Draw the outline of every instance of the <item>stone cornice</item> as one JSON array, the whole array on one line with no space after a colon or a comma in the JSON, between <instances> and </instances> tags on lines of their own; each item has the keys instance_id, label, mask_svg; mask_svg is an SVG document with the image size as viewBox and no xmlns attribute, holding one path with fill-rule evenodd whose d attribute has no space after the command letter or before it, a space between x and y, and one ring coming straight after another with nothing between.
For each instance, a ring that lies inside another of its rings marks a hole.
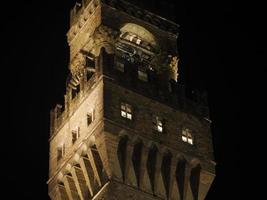
<instances>
[{"instance_id":1,"label":"stone cornice","mask_svg":"<svg viewBox=\"0 0 267 200\"><path fill-rule=\"evenodd\" d=\"M126 13L140 19L149 23L160 28L161 29L168 32L178 35L179 31L179 25L171 21L157 15L146 10L140 8L132 4L122 0L102 0L102 2L109 6L110 6L118 10Z\"/></svg>"}]
</instances>

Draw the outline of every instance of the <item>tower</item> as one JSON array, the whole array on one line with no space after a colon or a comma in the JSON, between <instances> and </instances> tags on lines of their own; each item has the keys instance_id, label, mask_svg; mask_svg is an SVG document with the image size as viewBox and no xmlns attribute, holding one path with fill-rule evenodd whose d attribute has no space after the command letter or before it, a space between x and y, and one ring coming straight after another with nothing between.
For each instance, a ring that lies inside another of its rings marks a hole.
<instances>
[{"instance_id":1,"label":"tower","mask_svg":"<svg viewBox=\"0 0 267 200\"><path fill-rule=\"evenodd\" d=\"M121 0L83 0L76 4L70 14L70 28L67 34L70 48L70 62L69 66L70 74L67 79L64 105L57 105L51 112L49 175L48 185L49 195L52 200L67 200L112 199L116 200L135 199L204 200L215 175L215 164L213 160L213 151L211 139L210 123L205 95L197 91L193 100L186 96L184 86L179 83L177 41L179 26L174 23L154 14Z\"/></svg>"}]
</instances>

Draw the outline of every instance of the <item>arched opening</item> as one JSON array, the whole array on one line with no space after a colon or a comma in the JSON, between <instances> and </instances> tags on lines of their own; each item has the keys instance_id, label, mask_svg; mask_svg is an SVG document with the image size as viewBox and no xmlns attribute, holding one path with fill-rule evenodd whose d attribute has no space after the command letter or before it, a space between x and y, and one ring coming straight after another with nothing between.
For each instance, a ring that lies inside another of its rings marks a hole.
<instances>
[{"instance_id":1,"label":"arched opening","mask_svg":"<svg viewBox=\"0 0 267 200\"><path fill-rule=\"evenodd\" d=\"M201 168L199 164L198 165L193 168L192 167L190 178L190 184L193 195L193 199L196 200L198 199L199 186L200 172Z\"/></svg>"},{"instance_id":2,"label":"arched opening","mask_svg":"<svg viewBox=\"0 0 267 200\"><path fill-rule=\"evenodd\" d=\"M139 188L140 178L141 163L142 153L143 143L140 141L134 145L134 147L132 157L132 161L134 169L135 175L136 175L137 183L137 184Z\"/></svg>"},{"instance_id":3,"label":"arched opening","mask_svg":"<svg viewBox=\"0 0 267 200\"><path fill-rule=\"evenodd\" d=\"M90 160L87 155L83 157L83 160L85 168L87 172L90 184L92 188L92 193L94 194L98 193L97 192L100 188L99 184L95 175L95 174L92 163L91 164Z\"/></svg>"},{"instance_id":4,"label":"arched opening","mask_svg":"<svg viewBox=\"0 0 267 200\"><path fill-rule=\"evenodd\" d=\"M148 30L141 26L133 23L126 23L120 30L122 34L120 35L123 36L127 37L127 41L128 40L132 42L134 42L137 44L141 44L143 40L144 41L152 45L152 46L156 46L156 42L155 38L152 33L151 34ZM122 35L127 33L129 33L128 36L124 35Z\"/></svg>"},{"instance_id":5,"label":"arched opening","mask_svg":"<svg viewBox=\"0 0 267 200\"><path fill-rule=\"evenodd\" d=\"M117 152L117 154L120 166L123 178L124 181L125 179L125 170L126 162L127 148L128 138L126 135L124 138L123 136L119 142Z\"/></svg>"},{"instance_id":6,"label":"arched opening","mask_svg":"<svg viewBox=\"0 0 267 200\"><path fill-rule=\"evenodd\" d=\"M161 172L165 188L166 192L166 196L168 197L169 193L170 179L171 163L172 158L172 154L169 152L168 152L164 154L162 161L161 168Z\"/></svg>"},{"instance_id":7,"label":"arched opening","mask_svg":"<svg viewBox=\"0 0 267 200\"><path fill-rule=\"evenodd\" d=\"M157 156L158 150L156 146L154 144L150 149L148 155L147 164L147 168L148 174L150 181L152 189L153 193L154 192L154 188L155 176L156 168Z\"/></svg>"},{"instance_id":8,"label":"arched opening","mask_svg":"<svg viewBox=\"0 0 267 200\"><path fill-rule=\"evenodd\" d=\"M108 72L109 71L114 67L114 54L110 54L105 47L101 47L100 52L100 59L101 57L100 65L102 66L100 66L105 72L105 68Z\"/></svg>"},{"instance_id":9,"label":"arched opening","mask_svg":"<svg viewBox=\"0 0 267 200\"><path fill-rule=\"evenodd\" d=\"M178 188L180 195L180 199L183 200L184 192L184 188L185 174L186 164L186 160L184 159L180 159L177 164L176 171L176 180L178 187Z\"/></svg>"},{"instance_id":10,"label":"arched opening","mask_svg":"<svg viewBox=\"0 0 267 200\"><path fill-rule=\"evenodd\" d=\"M91 148L92 153L93 157L97 170L99 177L100 177L101 185L104 185L107 181L108 180L107 175L103 166L103 163L100 156L97 148L96 145L93 145Z\"/></svg>"},{"instance_id":11,"label":"arched opening","mask_svg":"<svg viewBox=\"0 0 267 200\"><path fill-rule=\"evenodd\" d=\"M121 33L115 45L115 52L116 56L114 65L117 70L124 73L126 77L126 84L135 85L139 83L140 81L144 82L148 82L148 73L151 62L156 53L159 49L157 43L153 34L143 27L139 25L131 23L126 23L120 30Z\"/></svg>"}]
</instances>

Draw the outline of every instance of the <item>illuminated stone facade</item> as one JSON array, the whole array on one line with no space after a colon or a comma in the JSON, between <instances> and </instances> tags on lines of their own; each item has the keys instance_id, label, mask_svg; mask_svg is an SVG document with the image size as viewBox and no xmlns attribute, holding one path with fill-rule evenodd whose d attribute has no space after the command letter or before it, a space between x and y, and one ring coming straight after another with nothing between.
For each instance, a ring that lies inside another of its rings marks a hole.
<instances>
[{"instance_id":1,"label":"illuminated stone facade","mask_svg":"<svg viewBox=\"0 0 267 200\"><path fill-rule=\"evenodd\" d=\"M149 12L123 1L105 0L85 0L76 4L71 12L70 29L67 35L70 48L70 74L66 82L66 92L64 105L57 105L51 112L51 125L49 173L48 185L50 199L55 200L76 200L105 199L111 200L140 199L200 200L204 199L215 176L215 167L208 112L204 94L197 93L195 101L186 98L184 85L179 84L178 68L179 58L177 50L178 25Z\"/></svg>"}]
</instances>

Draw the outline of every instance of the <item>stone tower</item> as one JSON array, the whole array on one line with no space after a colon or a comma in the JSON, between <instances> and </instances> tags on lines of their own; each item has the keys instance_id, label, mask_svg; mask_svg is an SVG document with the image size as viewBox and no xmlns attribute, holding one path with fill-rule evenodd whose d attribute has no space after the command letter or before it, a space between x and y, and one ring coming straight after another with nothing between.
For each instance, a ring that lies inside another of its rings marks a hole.
<instances>
[{"instance_id":1,"label":"stone tower","mask_svg":"<svg viewBox=\"0 0 267 200\"><path fill-rule=\"evenodd\" d=\"M179 83L178 68L179 57L177 51L178 25L161 17L121 0L84 0L76 3L70 14L70 29L67 34L70 48L70 61L69 66L70 74L66 82L66 91L64 105L57 105L51 112L51 124L49 172L49 195L52 200L87 200L91 199L120 200L134 199L143 200L152 199L187 200L204 200L215 175L215 167L206 97L203 93L195 92L193 98L188 98L183 85Z\"/></svg>"}]
</instances>

